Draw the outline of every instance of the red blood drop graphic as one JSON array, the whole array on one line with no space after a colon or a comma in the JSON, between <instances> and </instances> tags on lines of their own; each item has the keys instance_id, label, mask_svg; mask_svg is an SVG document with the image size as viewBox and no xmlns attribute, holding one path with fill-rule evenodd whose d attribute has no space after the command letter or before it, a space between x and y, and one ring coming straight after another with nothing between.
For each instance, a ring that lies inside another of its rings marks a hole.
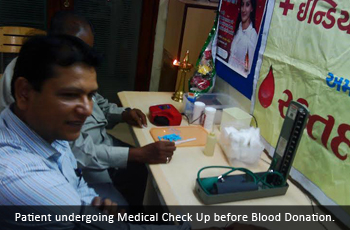
<instances>
[{"instance_id":1,"label":"red blood drop graphic","mask_svg":"<svg viewBox=\"0 0 350 230\"><path fill-rule=\"evenodd\" d=\"M274 80L273 69L271 65L270 68L269 72L266 77L263 81L259 89L258 98L261 105L265 108L269 107L271 104L274 96L275 86Z\"/></svg>"}]
</instances>

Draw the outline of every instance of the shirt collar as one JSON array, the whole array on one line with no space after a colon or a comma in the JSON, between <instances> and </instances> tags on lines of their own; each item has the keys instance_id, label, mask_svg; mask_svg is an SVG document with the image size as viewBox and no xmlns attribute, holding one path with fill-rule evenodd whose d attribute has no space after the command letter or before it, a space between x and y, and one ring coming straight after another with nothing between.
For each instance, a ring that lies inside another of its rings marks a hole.
<instances>
[{"instance_id":1,"label":"shirt collar","mask_svg":"<svg viewBox=\"0 0 350 230\"><path fill-rule=\"evenodd\" d=\"M248 31L252 29L254 29L251 21L249 25L245 30L243 30L242 26L242 22L241 21L239 25L240 29L240 30L244 31L243 32Z\"/></svg>"},{"instance_id":2,"label":"shirt collar","mask_svg":"<svg viewBox=\"0 0 350 230\"><path fill-rule=\"evenodd\" d=\"M9 130L17 135L21 140L25 147L40 155L45 158L49 158L53 156L58 154L62 155L69 146L67 141L63 141L55 140L51 145L41 137L34 131L29 127L11 111L10 106L8 106L1 114L1 118L5 121Z\"/></svg>"}]
</instances>

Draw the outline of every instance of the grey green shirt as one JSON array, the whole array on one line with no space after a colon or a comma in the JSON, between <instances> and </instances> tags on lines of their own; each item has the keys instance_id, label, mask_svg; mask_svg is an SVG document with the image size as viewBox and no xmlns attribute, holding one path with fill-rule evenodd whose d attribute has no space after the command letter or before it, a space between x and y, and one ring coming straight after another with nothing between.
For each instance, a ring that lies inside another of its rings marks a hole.
<instances>
[{"instance_id":1,"label":"grey green shirt","mask_svg":"<svg viewBox=\"0 0 350 230\"><path fill-rule=\"evenodd\" d=\"M107 128L113 128L117 123L122 122L122 118L121 113L125 110L110 102L97 93L93 98L94 103L92 115L88 117L81 131L81 133L78 139L71 143L72 151L76 158L80 167L84 168L84 173L83 171L84 179L89 183L102 183L111 182L107 169L110 167L119 168L125 168L127 164L129 148L125 147L119 147L113 146L113 140L107 133Z\"/></svg>"}]
</instances>

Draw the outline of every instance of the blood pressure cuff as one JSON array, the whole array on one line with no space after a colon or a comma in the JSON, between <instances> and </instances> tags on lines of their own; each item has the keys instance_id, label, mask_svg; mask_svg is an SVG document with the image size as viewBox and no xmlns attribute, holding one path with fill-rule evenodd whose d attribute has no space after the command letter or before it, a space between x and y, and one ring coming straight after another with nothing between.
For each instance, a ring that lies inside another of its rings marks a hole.
<instances>
[{"instance_id":1,"label":"blood pressure cuff","mask_svg":"<svg viewBox=\"0 0 350 230\"><path fill-rule=\"evenodd\" d=\"M222 194L231 193L244 192L249 191L258 190L258 186L250 176L246 174L241 174L243 175L235 175L227 176L221 179L217 180L213 185L212 189L210 189L210 193L213 194Z\"/></svg>"}]
</instances>

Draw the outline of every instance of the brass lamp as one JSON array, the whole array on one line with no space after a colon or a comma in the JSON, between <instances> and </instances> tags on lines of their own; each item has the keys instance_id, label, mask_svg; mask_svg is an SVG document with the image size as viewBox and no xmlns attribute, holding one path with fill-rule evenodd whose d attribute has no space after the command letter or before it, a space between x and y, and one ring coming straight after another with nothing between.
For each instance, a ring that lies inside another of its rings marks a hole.
<instances>
[{"instance_id":1,"label":"brass lamp","mask_svg":"<svg viewBox=\"0 0 350 230\"><path fill-rule=\"evenodd\" d=\"M185 86L185 81L187 72L189 72L193 66L193 65L189 63L189 50L187 50L187 51L184 58L182 62L180 62L175 59L173 63L174 66L178 66L180 70L181 74L180 77L180 81L177 88L172 97L173 100L177 102L181 102L183 101L183 97Z\"/></svg>"}]
</instances>

